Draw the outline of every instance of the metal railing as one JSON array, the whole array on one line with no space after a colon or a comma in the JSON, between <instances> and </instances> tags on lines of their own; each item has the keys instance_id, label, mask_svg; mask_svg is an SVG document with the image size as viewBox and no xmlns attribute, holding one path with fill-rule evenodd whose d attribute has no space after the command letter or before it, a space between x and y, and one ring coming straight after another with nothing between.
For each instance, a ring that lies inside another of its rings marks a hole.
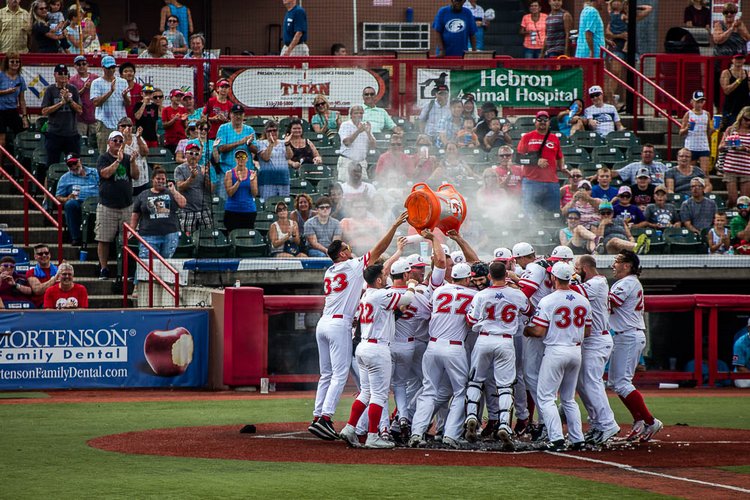
<instances>
[{"instance_id":1,"label":"metal railing","mask_svg":"<svg viewBox=\"0 0 750 500\"><path fill-rule=\"evenodd\" d=\"M24 246L30 246L29 233L29 212L30 204L37 208L42 214L57 230L57 239L58 263L62 262L64 257L63 250L63 204L51 193L24 167L15 159L4 147L0 146L0 173L23 195L24 201L23 205L24 215ZM30 192L30 182L39 189L42 194L56 207L57 220L46 210L42 204L38 202ZM16 167L23 177L22 181L23 185L19 184L13 176L2 167L3 161L6 157Z\"/></svg>"},{"instance_id":2,"label":"metal railing","mask_svg":"<svg viewBox=\"0 0 750 500\"><path fill-rule=\"evenodd\" d=\"M149 308L153 308L153 286L155 281L173 297L175 301L175 307L180 307L179 296L179 272L170 264L128 224L124 222L123 227L123 307L128 308L128 281L129 261L128 257L133 257L134 261L145 269L149 276ZM166 269L174 275L174 290L158 275L153 271L154 257L163 264ZM128 241L131 235L149 251L148 265L128 246Z\"/></svg>"}]
</instances>

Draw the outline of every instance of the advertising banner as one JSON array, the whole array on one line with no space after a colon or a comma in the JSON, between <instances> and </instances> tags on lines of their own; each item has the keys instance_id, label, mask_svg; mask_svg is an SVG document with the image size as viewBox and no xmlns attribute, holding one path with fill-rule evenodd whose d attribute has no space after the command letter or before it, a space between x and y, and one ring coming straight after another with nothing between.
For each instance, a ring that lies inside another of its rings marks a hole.
<instances>
[{"instance_id":1,"label":"advertising banner","mask_svg":"<svg viewBox=\"0 0 750 500\"><path fill-rule=\"evenodd\" d=\"M480 70L419 69L417 75L417 105L420 109L428 105L434 98L436 87L443 84L449 86L451 97L460 98L467 93L473 93L478 103L491 102L501 107L567 107L572 99L581 98L583 85L583 70L579 68L556 70L526 70L502 68L489 68Z\"/></svg>"},{"instance_id":2,"label":"advertising banner","mask_svg":"<svg viewBox=\"0 0 750 500\"><path fill-rule=\"evenodd\" d=\"M379 106L386 108L390 106L389 90L390 84L388 69L332 68L247 68L238 70L230 76L231 90L235 100L249 108L280 108L311 107L315 96L319 94L325 95L329 101L331 108L347 108L354 104L362 104L362 90L366 87L373 87L376 91L376 100L380 102ZM222 68L223 75L228 73L229 68Z\"/></svg>"},{"instance_id":3,"label":"advertising banner","mask_svg":"<svg viewBox=\"0 0 750 500\"><path fill-rule=\"evenodd\" d=\"M31 389L164 387L201 387L207 383L208 356L208 311L173 311L136 310L132 311L53 311L5 312L0 315L0 390Z\"/></svg>"}]
</instances>

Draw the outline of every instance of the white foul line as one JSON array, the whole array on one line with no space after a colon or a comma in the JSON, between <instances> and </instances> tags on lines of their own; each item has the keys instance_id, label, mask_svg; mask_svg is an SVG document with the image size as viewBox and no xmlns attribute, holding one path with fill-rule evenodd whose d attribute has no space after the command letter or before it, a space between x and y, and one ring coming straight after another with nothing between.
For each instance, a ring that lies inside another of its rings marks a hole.
<instances>
[{"instance_id":1,"label":"white foul line","mask_svg":"<svg viewBox=\"0 0 750 500\"><path fill-rule=\"evenodd\" d=\"M722 488L744 493L750 493L750 490L734 486L708 482L694 479L670 475L662 473L639 469L629 465L620 463L596 459L587 457L555 452L546 452L556 456L591 462L599 464L606 465L621 469L626 471L681 481L689 482L711 487Z\"/></svg>"}]
</instances>

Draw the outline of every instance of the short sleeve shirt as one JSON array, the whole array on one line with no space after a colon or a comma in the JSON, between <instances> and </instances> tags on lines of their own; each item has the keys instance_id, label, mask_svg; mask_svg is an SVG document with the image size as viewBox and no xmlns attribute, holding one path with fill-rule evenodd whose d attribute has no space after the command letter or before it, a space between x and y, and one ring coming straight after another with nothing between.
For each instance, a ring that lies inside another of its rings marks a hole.
<instances>
[{"instance_id":1,"label":"short sleeve shirt","mask_svg":"<svg viewBox=\"0 0 750 500\"><path fill-rule=\"evenodd\" d=\"M676 211L673 204L667 202L662 208L653 203L648 205L645 211L644 216L647 222L657 224L660 226L665 227L671 224L678 222Z\"/></svg>"},{"instance_id":2,"label":"short sleeve shirt","mask_svg":"<svg viewBox=\"0 0 750 500\"><path fill-rule=\"evenodd\" d=\"M180 191L186 199L186 205L183 210L188 211L199 211L205 209L210 209L211 204L211 200L209 188L205 184L205 179L202 166L198 165L196 175L186 190ZM175 183L180 183L190 178L191 174L190 168L187 163L183 163L176 168L174 175Z\"/></svg>"},{"instance_id":3,"label":"short sleeve shirt","mask_svg":"<svg viewBox=\"0 0 750 500\"><path fill-rule=\"evenodd\" d=\"M285 45L289 45L297 32L302 32L302 35L298 43L306 43L307 39L307 19L306 12L298 5L286 12L284 18L283 37Z\"/></svg>"},{"instance_id":4,"label":"short sleeve shirt","mask_svg":"<svg viewBox=\"0 0 750 500\"><path fill-rule=\"evenodd\" d=\"M65 103L62 107L48 114L48 127L47 132L58 136L70 137L78 134L76 122L77 120L77 114L69 104ZM45 90L41 105L42 108L48 107L58 104L62 99L60 89L55 85L50 85ZM77 89L74 85L68 84L67 88L71 95L72 101L80 105L81 103L80 97Z\"/></svg>"},{"instance_id":5,"label":"short sleeve shirt","mask_svg":"<svg viewBox=\"0 0 750 500\"><path fill-rule=\"evenodd\" d=\"M520 140L517 148L518 152L523 154L541 151L540 156L548 161L548 167L542 168L535 165L524 166L524 178L535 181L542 182L558 183L557 171L558 169L558 162L563 156L559 141L556 135L550 133L542 146L544 135L534 130L523 135Z\"/></svg>"},{"instance_id":6,"label":"short sleeve shirt","mask_svg":"<svg viewBox=\"0 0 750 500\"><path fill-rule=\"evenodd\" d=\"M632 330L645 330L645 324L643 315L644 307L643 289L639 280L635 275L630 275L619 280L613 284L609 294L609 299L611 308L610 323L611 328L617 332L624 332Z\"/></svg>"},{"instance_id":7,"label":"short sleeve shirt","mask_svg":"<svg viewBox=\"0 0 750 500\"><path fill-rule=\"evenodd\" d=\"M394 311L398 306L401 299L402 295L394 290L390 289L376 289L368 287L360 300L358 315L361 331L362 339L375 339L388 341L392 341L395 335L395 320Z\"/></svg>"},{"instance_id":8,"label":"short sleeve shirt","mask_svg":"<svg viewBox=\"0 0 750 500\"><path fill-rule=\"evenodd\" d=\"M326 270L324 277L324 292L325 296L324 315L341 315L347 318L353 318L359 302L364 281L363 272L369 263L370 257L368 252L357 259L351 259L341 262L335 263ZM317 218L312 218L307 221L308 223ZM329 222L336 219L329 219Z\"/></svg>"},{"instance_id":9,"label":"short sleeve shirt","mask_svg":"<svg viewBox=\"0 0 750 500\"><path fill-rule=\"evenodd\" d=\"M51 309L78 308L88 308L88 295L86 287L76 283L71 290L65 291L61 289L59 284L54 285L45 291L44 300L44 309Z\"/></svg>"},{"instance_id":10,"label":"short sleeve shirt","mask_svg":"<svg viewBox=\"0 0 750 500\"><path fill-rule=\"evenodd\" d=\"M371 129L372 133L379 133L385 130L392 130L396 125L386 110L375 106L369 107L363 105L364 110L363 121L371 123Z\"/></svg>"},{"instance_id":11,"label":"short sleeve shirt","mask_svg":"<svg viewBox=\"0 0 750 500\"><path fill-rule=\"evenodd\" d=\"M127 81L119 77L116 77L116 86L114 91L104 103L96 107L95 113L96 119L100 121L109 129L116 129L119 120L127 116L124 99L122 94L128 87ZM107 94L111 88L111 83L100 76L93 82L91 88L91 99L94 100Z\"/></svg>"},{"instance_id":12,"label":"short sleeve shirt","mask_svg":"<svg viewBox=\"0 0 750 500\"><path fill-rule=\"evenodd\" d=\"M357 128L351 120L344 122L339 129L339 136L342 142L341 145L340 154L356 162L362 161L366 159L369 148L369 139L366 133L360 133L348 147L343 142L345 139L351 136L356 132Z\"/></svg>"},{"instance_id":13,"label":"short sleeve shirt","mask_svg":"<svg viewBox=\"0 0 750 500\"><path fill-rule=\"evenodd\" d=\"M107 207L116 209L125 208L133 204L133 194L132 179L130 173L130 156L124 155L123 159L113 175L106 179L100 176L99 193L99 203ZM107 167L114 163L116 158L107 151L98 158L97 165L97 170L100 174L102 169Z\"/></svg>"},{"instance_id":14,"label":"short sleeve shirt","mask_svg":"<svg viewBox=\"0 0 750 500\"><path fill-rule=\"evenodd\" d=\"M220 141L219 145L224 145L236 142L242 138L248 137L252 134L255 134L253 127L243 124L240 133L236 132L231 122L221 124L215 138ZM223 167L230 167L234 165L234 155L237 150L247 148L243 145L228 151L220 154L220 162Z\"/></svg>"},{"instance_id":15,"label":"short sleeve shirt","mask_svg":"<svg viewBox=\"0 0 750 500\"><path fill-rule=\"evenodd\" d=\"M633 162L618 170L617 171L623 182L627 184L635 184L637 172L642 168L646 168L650 171L652 185L664 184L666 175L668 169L662 162L653 161L652 163L648 164L640 162Z\"/></svg>"},{"instance_id":16,"label":"short sleeve shirt","mask_svg":"<svg viewBox=\"0 0 750 500\"><path fill-rule=\"evenodd\" d=\"M136 198L133 205L133 212L139 214L139 234L146 236L162 236L180 231L179 230L179 221L177 217L177 212L178 208L174 195L167 190L155 194L151 189L146 189L139 194Z\"/></svg>"},{"instance_id":17,"label":"short sleeve shirt","mask_svg":"<svg viewBox=\"0 0 750 500\"><path fill-rule=\"evenodd\" d=\"M434 20L432 28L442 37L446 56L462 56L469 45L470 37L475 35L477 29L472 12L468 9L462 8L460 12L454 12L451 6L445 6L439 10Z\"/></svg>"},{"instance_id":18,"label":"short sleeve shirt","mask_svg":"<svg viewBox=\"0 0 750 500\"><path fill-rule=\"evenodd\" d=\"M0 89L4 89L15 88L14 92L8 94L0 95L0 110L16 110L18 107L18 101L19 93L27 91L27 86L23 77L19 74L15 78L11 78L4 72L0 70Z\"/></svg>"},{"instance_id":19,"label":"short sleeve shirt","mask_svg":"<svg viewBox=\"0 0 750 500\"><path fill-rule=\"evenodd\" d=\"M57 184L55 196L66 197L71 194L74 186L78 186L81 190L77 198L82 201L90 197L99 197L99 173L95 168L84 167L85 176L79 176L69 172L64 173Z\"/></svg>"},{"instance_id":20,"label":"short sleeve shirt","mask_svg":"<svg viewBox=\"0 0 750 500\"><path fill-rule=\"evenodd\" d=\"M732 365L750 368L750 336L748 333L744 333L734 344L733 353Z\"/></svg>"},{"instance_id":21,"label":"short sleeve shirt","mask_svg":"<svg viewBox=\"0 0 750 500\"><path fill-rule=\"evenodd\" d=\"M319 219L317 216L309 219L305 222L304 229L304 235L306 238L313 235L317 237L317 242L324 247L328 247L333 241L334 236L341 234L340 222L334 218L329 218L326 224L321 224Z\"/></svg>"},{"instance_id":22,"label":"short sleeve shirt","mask_svg":"<svg viewBox=\"0 0 750 500\"><path fill-rule=\"evenodd\" d=\"M534 315L531 320L534 325L546 327L547 332L543 340L545 345L575 346L583 341L585 328L592 325L591 307L589 301L582 295L572 290L558 290L542 298Z\"/></svg>"},{"instance_id":23,"label":"short sleeve shirt","mask_svg":"<svg viewBox=\"0 0 750 500\"><path fill-rule=\"evenodd\" d=\"M593 119L597 121L596 131L599 135L604 137L611 132L615 130L615 124L621 120L615 107L609 104L604 104L600 107L594 105L587 107L584 111L584 117L587 119Z\"/></svg>"},{"instance_id":24,"label":"short sleeve shirt","mask_svg":"<svg viewBox=\"0 0 750 500\"><path fill-rule=\"evenodd\" d=\"M600 58L600 47L605 46L605 40L604 25L601 17L597 9L592 6L586 5L582 11L579 21L579 42L576 50L575 57L580 58ZM586 42L586 32L591 32L593 36L593 44L594 52L592 55Z\"/></svg>"},{"instance_id":25,"label":"short sleeve shirt","mask_svg":"<svg viewBox=\"0 0 750 500\"><path fill-rule=\"evenodd\" d=\"M685 175L680 172L677 167L673 167L667 170L665 174L665 179L674 179L674 192L677 194L690 194L690 183L692 179L696 177L701 178L705 178L705 174L701 168L693 165L691 174Z\"/></svg>"}]
</instances>

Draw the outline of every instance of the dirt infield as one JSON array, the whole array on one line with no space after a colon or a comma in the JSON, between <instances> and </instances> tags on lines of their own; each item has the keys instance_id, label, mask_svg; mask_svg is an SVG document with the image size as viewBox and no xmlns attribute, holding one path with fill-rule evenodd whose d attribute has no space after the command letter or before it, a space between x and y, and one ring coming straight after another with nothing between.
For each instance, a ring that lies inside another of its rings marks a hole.
<instances>
[{"instance_id":1,"label":"dirt infield","mask_svg":"<svg viewBox=\"0 0 750 500\"><path fill-rule=\"evenodd\" d=\"M637 444L615 443L610 449L566 453L534 452L486 452L428 449L360 450L348 448L343 442L324 442L307 433L305 423L285 424L257 424L257 434L239 434L240 425L159 429L99 437L89 441L89 446L108 451L121 453L236 460L346 464L385 464L400 465L525 467L653 492L703 500L707 498L746 498L750 493L750 475L738 474L721 470L715 467L747 464L747 450L750 443L750 431L683 427L667 427L654 442Z\"/></svg>"}]
</instances>

